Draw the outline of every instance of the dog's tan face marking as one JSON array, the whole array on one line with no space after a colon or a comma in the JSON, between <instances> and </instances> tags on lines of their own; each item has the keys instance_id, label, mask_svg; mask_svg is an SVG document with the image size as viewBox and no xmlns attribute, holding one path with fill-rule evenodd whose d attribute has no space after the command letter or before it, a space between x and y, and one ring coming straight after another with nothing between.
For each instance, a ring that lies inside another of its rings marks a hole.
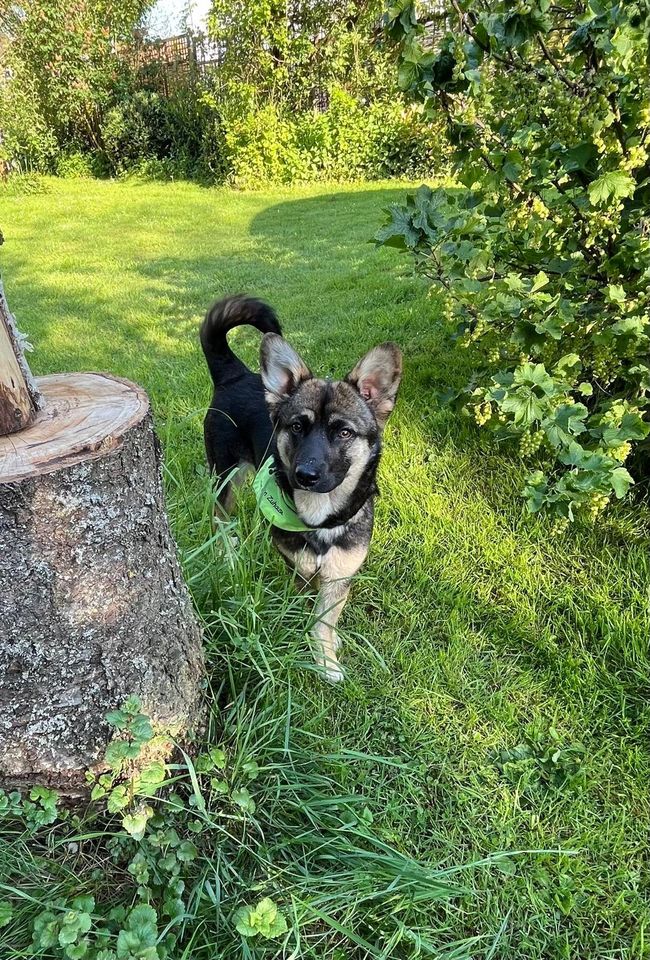
<instances>
[{"instance_id":1,"label":"dog's tan face marking","mask_svg":"<svg viewBox=\"0 0 650 960\"><path fill-rule=\"evenodd\" d=\"M301 499L309 515L304 517L307 523L316 525L335 509L341 509L373 457L379 456L380 432L374 415L354 387L345 381L331 382L311 377L300 382L293 392L281 401L272 399L269 407L274 423L278 453L294 490L309 495ZM334 493L333 504L327 501Z\"/></svg>"}]
</instances>

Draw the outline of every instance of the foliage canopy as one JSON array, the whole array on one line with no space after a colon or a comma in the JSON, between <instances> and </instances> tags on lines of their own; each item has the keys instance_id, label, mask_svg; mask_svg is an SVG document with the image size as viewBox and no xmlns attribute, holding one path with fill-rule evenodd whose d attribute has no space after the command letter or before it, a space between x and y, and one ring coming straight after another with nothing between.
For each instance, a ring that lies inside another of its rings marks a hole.
<instances>
[{"instance_id":1,"label":"foliage canopy","mask_svg":"<svg viewBox=\"0 0 650 960\"><path fill-rule=\"evenodd\" d=\"M386 15L387 33L399 49L399 86L424 105L430 117L445 115L457 178L454 188L421 189L402 206L393 206L377 241L410 251L420 269L445 291L461 345L474 351L475 375L460 397L465 410L503 439L518 438L522 455L539 460L524 489L530 511L549 507L561 525L581 512L596 516L612 496L623 497L633 479L623 464L648 433L650 317L648 291L650 276L650 78L649 61L650 9L645 0L635 3L550 1L472 0L454 3L448 32L434 51L427 42L427 28L410 0L391 4Z\"/></svg>"}]
</instances>

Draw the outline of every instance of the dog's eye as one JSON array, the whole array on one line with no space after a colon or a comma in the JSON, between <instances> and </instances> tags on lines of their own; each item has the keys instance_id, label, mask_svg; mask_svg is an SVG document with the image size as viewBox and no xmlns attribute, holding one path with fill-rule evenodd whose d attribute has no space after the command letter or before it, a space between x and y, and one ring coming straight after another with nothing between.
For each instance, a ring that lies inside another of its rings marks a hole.
<instances>
[{"instance_id":1,"label":"dog's eye","mask_svg":"<svg viewBox=\"0 0 650 960\"><path fill-rule=\"evenodd\" d=\"M350 439L352 436L352 432L351 430L347 428L342 428L344 429L339 430L339 437L342 439Z\"/></svg>"},{"instance_id":2,"label":"dog's eye","mask_svg":"<svg viewBox=\"0 0 650 960\"><path fill-rule=\"evenodd\" d=\"M302 432L302 425L300 421L294 421L291 425L291 430L294 434L298 434Z\"/></svg>"}]
</instances>

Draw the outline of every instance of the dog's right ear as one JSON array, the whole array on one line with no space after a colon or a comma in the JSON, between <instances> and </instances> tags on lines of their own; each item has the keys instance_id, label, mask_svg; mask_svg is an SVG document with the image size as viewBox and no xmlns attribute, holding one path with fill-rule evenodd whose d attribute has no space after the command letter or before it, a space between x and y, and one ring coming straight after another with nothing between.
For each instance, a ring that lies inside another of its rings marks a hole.
<instances>
[{"instance_id":1,"label":"dog's right ear","mask_svg":"<svg viewBox=\"0 0 650 960\"><path fill-rule=\"evenodd\" d=\"M302 381L311 378L311 372L302 359L283 337L273 333L268 333L262 338L260 361L261 373L267 404L272 407L291 395Z\"/></svg>"}]
</instances>

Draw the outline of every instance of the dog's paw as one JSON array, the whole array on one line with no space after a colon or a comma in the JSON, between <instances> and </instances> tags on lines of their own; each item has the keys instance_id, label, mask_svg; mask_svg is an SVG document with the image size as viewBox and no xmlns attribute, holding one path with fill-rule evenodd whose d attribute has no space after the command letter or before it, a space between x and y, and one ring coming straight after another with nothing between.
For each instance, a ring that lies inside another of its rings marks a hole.
<instances>
[{"instance_id":1,"label":"dog's paw","mask_svg":"<svg viewBox=\"0 0 650 960\"><path fill-rule=\"evenodd\" d=\"M323 676L329 683L338 683L344 680L345 677L342 666L338 662L330 662L322 668L323 670Z\"/></svg>"},{"instance_id":2,"label":"dog's paw","mask_svg":"<svg viewBox=\"0 0 650 960\"><path fill-rule=\"evenodd\" d=\"M314 642L312 649L315 661L323 678L332 683L337 683L343 680L345 676L337 657L337 650L339 646L339 638L333 630L327 637L325 641L319 636L314 637Z\"/></svg>"},{"instance_id":3,"label":"dog's paw","mask_svg":"<svg viewBox=\"0 0 650 960\"><path fill-rule=\"evenodd\" d=\"M320 670L322 677L329 682L336 683L343 681L345 676L341 665L335 655L317 657L316 661Z\"/></svg>"}]
</instances>

